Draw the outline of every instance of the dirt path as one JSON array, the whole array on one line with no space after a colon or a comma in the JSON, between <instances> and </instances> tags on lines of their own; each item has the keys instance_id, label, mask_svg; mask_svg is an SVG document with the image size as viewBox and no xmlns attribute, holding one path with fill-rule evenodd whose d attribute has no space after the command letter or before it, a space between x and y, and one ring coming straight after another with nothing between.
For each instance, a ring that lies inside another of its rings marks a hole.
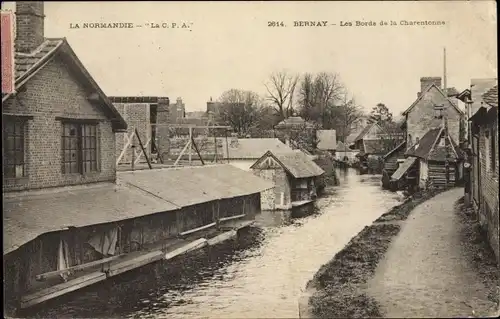
<instances>
[{"instance_id":1,"label":"dirt path","mask_svg":"<svg viewBox=\"0 0 500 319\"><path fill-rule=\"evenodd\" d=\"M475 317L495 311L496 305L487 299L487 290L475 271L468 262L461 248L460 235L461 224L454 210L454 204L463 194L463 189L457 188L438 195L415 208L392 243L383 260L379 263L374 277L368 283L368 293L380 303L382 310L386 317L464 317L473 316L473 309Z\"/></svg>"}]
</instances>

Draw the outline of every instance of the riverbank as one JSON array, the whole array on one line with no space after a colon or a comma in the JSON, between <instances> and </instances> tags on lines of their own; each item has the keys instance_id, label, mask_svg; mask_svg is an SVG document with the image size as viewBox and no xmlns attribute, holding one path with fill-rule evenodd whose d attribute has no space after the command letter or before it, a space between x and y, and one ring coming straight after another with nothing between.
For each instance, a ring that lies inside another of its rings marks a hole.
<instances>
[{"instance_id":1,"label":"riverbank","mask_svg":"<svg viewBox=\"0 0 500 319\"><path fill-rule=\"evenodd\" d=\"M304 296L309 302L302 300L300 309L301 317L332 318L382 317L380 306L366 291L367 282L374 274L379 262L384 256L392 240L399 233L401 226L398 224L407 219L410 213L415 207L438 194L438 192L422 192L414 195L401 204L394 207L374 221L372 225L366 227L357 235L329 262L321 267L312 280L308 282Z\"/></svg>"}]
</instances>

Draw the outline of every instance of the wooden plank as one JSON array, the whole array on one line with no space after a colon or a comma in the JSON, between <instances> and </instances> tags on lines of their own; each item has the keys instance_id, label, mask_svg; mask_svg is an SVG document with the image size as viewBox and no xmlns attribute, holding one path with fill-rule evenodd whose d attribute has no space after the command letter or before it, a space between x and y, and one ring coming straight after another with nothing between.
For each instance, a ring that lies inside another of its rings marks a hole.
<instances>
[{"instance_id":1,"label":"wooden plank","mask_svg":"<svg viewBox=\"0 0 500 319\"><path fill-rule=\"evenodd\" d=\"M205 165L204 161L198 149L193 137L191 136L192 145L194 146L196 153L197 153L202 164L203 165Z\"/></svg>"},{"instance_id":2,"label":"wooden plank","mask_svg":"<svg viewBox=\"0 0 500 319\"><path fill-rule=\"evenodd\" d=\"M179 233L180 236L184 236L190 234L203 230L216 226L216 222L214 222L200 227L183 232Z\"/></svg>"},{"instance_id":3,"label":"wooden plank","mask_svg":"<svg viewBox=\"0 0 500 319\"><path fill-rule=\"evenodd\" d=\"M177 256L188 252L197 249L202 248L202 247L207 245L207 241L205 238L201 238L194 241L174 250L170 252L168 252L164 255L164 259L167 260L171 259Z\"/></svg>"},{"instance_id":4,"label":"wooden plank","mask_svg":"<svg viewBox=\"0 0 500 319\"><path fill-rule=\"evenodd\" d=\"M71 280L67 282L56 285L39 291L35 293L28 295L22 297L20 307L24 309L40 303L57 297L82 288L104 280L106 279L106 274L99 271Z\"/></svg>"},{"instance_id":5,"label":"wooden plank","mask_svg":"<svg viewBox=\"0 0 500 319\"><path fill-rule=\"evenodd\" d=\"M217 235L217 236L207 240L208 247L209 246L213 246L215 245L234 238L237 236L237 231L235 230L230 230L230 231L222 233L223 234Z\"/></svg>"},{"instance_id":6,"label":"wooden plank","mask_svg":"<svg viewBox=\"0 0 500 319\"><path fill-rule=\"evenodd\" d=\"M79 271L96 266L101 265L101 264L115 260L124 256L124 254L119 255L106 258L83 264L70 267L66 269L54 271L49 272L37 275L36 276L36 280L38 281L42 281L47 279L50 278L56 277L64 273L69 272L74 272Z\"/></svg>"},{"instance_id":7,"label":"wooden plank","mask_svg":"<svg viewBox=\"0 0 500 319\"><path fill-rule=\"evenodd\" d=\"M160 250L140 255L135 258L124 261L110 266L107 272L107 277L112 277L130 270L135 269L154 262L163 259L164 253Z\"/></svg>"},{"instance_id":8,"label":"wooden plank","mask_svg":"<svg viewBox=\"0 0 500 319\"><path fill-rule=\"evenodd\" d=\"M251 226L251 225L255 223L254 219L250 221L233 221L226 225L221 225L220 229L223 230L232 230L232 229L236 230Z\"/></svg>"},{"instance_id":9,"label":"wooden plank","mask_svg":"<svg viewBox=\"0 0 500 319\"><path fill-rule=\"evenodd\" d=\"M242 218L246 216L245 214L240 214L242 215L239 215L227 217L220 218L220 222L221 222L237 219Z\"/></svg>"},{"instance_id":10,"label":"wooden plank","mask_svg":"<svg viewBox=\"0 0 500 319\"><path fill-rule=\"evenodd\" d=\"M176 160L174 163L174 166L176 166L184 154L184 153L188 147L190 147L191 140L188 140L188 141L184 147L181 151Z\"/></svg>"}]
</instances>

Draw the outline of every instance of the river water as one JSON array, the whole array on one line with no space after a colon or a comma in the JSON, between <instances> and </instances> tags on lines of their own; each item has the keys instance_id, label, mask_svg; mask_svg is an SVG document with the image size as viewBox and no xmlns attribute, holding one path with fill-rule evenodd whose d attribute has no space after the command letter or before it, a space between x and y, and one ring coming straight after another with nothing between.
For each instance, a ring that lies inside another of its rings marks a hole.
<instances>
[{"instance_id":1,"label":"river water","mask_svg":"<svg viewBox=\"0 0 500 319\"><path fill-rule=\"evenodd\" d=\"M49 303L27 315L37 317L71 317L172 318L289 318L298 316L298 300L302 290L318 269L347 244L350 239L382 214L399 202L398 195L381 189L380 176L358 175L353 169L346 171L338 170L340 185L327 190L328 195L318 200L316 213L305 218L291 219L289 215L277 213L263 213L256 218L260 229L254 232L248 244L220 251L207 258L196 258L183 264L180 271L168 272L169 264L161 265L161 272L158 266L146 267L139 271L128 273L113 282L107 281Z\"/></svg>"}]
</instances>

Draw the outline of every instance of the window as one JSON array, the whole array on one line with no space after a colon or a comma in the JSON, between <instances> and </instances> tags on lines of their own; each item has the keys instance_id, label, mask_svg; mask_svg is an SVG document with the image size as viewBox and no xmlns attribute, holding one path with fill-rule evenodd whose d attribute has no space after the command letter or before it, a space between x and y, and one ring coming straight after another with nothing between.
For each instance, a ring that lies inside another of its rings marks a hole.
<instances>
[{"instance_id":1,"label":"window","mask_svg":"<svg viewBox=\"0 0 500 319\"><path fill-rule=\"evenodd\" d=\"M62 170L64 174L69 174L78 173L82 174L92 172L98 170L98 149L97 128L96 124L63 123L62 146Z\"/></svg>"},{"instance_id":2,"label":"window","mask_svg":"<svg viewBox=\"0 0 500 319\"><path fill-rule=\"evenodd\" d=\"M3 121L3 163L4 167L3 172L3 177L14 178L25 177L25 138L26 120L18 118L6 117Z\"/></svg>"}]
</instances>

